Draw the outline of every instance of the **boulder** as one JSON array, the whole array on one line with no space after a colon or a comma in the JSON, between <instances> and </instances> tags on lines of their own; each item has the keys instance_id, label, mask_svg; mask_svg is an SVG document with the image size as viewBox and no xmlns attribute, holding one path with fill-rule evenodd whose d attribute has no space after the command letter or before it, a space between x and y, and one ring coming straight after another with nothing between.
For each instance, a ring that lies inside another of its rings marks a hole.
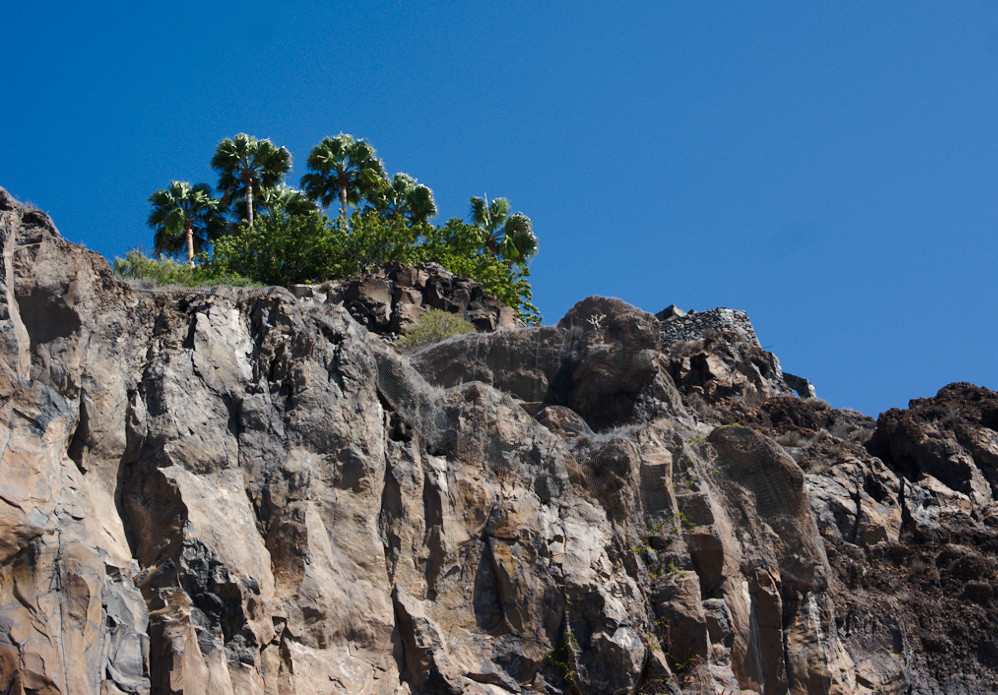
<instances>
[{"instance_id":1,"label":"boulder","mask_svg":"<svg viewBox=\"0 0 998 695\"><path fill-rule=\"evenodd\" d=\"M431 309L437 309L457 314L483 332L522 326L513 310L487 294L480 284L451 273L437 263L423 263L412 266L403 266L395 261L382 268L358 277L326 282L320 285L296 285L290 289L296 297L310 304L343 306L356 321L373 333L394 337L412 327L424 313Z\"/></svg>"}]
</instances>

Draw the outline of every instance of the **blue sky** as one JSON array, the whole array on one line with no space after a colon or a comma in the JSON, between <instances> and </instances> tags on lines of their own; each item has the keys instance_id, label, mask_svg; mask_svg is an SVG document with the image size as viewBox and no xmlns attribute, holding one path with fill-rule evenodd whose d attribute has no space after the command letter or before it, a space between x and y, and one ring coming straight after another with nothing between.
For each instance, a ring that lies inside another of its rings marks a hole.
<instances>
[{"instance_id":1,"label":"blue sky","mask_svg":"<svg viewBox=\"0 0 998 695\"><path fill-rule=\"evenodd\" d=\"M723 306L747 310L762 341L791 372L809 377L825 400L874 415L961 379L998 389L998 272L998 2L631 2L624 8L591 2L453 3L271 3L144 3L15 3L4 11L7 29L0 51L7 79L0 116L0 186L50 213L66 238L111 257L152 244L146 198L173 179L217 182L208 164L218 141L243 131L290 148L296 185L309 151L323 136L346 132L371 141L391 172L406 171L433 188L443 219L466 215L470 195L504 196L532 218L541 249L531 267L535 300L549 324L588 294L614 295L653 313L672 303L700 310Z\"/></svg>"}]
</instances>

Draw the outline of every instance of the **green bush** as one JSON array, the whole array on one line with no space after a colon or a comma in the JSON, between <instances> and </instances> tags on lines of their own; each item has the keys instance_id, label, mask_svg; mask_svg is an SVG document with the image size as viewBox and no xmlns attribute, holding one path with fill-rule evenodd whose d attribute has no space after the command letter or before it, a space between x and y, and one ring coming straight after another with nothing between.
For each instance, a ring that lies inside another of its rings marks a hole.
<instances>
[{"instance_id":1,"label":"green bush","mask_svg":"<svg viewBox=\"0 0 998 695\"><path fill-rule=\"evenodd\" d=\"M264 214L257 218L253 227L243 227L216 242L212 260L207 264L206 271L215 275L233 274L248 277L261 284L284 286L322 282L328 278L337 245L336 230L330 227L328 218L320 212L293 216L280 212Z\"/></svg>"},{"instance_id":2,"label":"green bush","mask_svg":"<svg viewBox=\"0 0 998 695\"><path fill-rule=\"evenodd\" d=\"M483 251L483 229L465 223L458 218L452 218L440 228L424 225L421 231L421 260L437 262L451 272L463 276L480 283L488 294L515 310L518 318L529 325L540 325L541 316L536 306L531 303L532 293L528 279L530 271L526 265L499 259Z\"/></svg>"},{"instance_id":3,"label":"green bush","mask_svg":"<svg viewBox=\"0 0 998 695\"><path fill-rule=\"evenodd\" d=\"M457 335L473 333L477 331L472 324L455 314L437 309L431 309L417 320L416 324L403 335L395 344L397 349L404 352L410 352Z\"/></svg>"},{"instance_id":4,"label":"green bush","mask_svg":"<svg viewBox=\"0 0 998 695\"><path fill-rule=\"evenodd\" d=\"M239 275L267 285L317 284L330 279L341 279L377 269L392 261L407 265L423 262L436 262L451 272L481 283L486 293L514 309L521 320L532 325L540 325L540 314L532 303L528 267L496 258L482 251L481 230L454 218L441 227L424 224L408 225L404 219L385 219L375 212L356 212L351 216L349 230L341 218L331 220L321 212L304 215L289 215L279 211L260 215L253 228L242 228L239 233L225 237L216 243L213 258L204 272L214 276Z\"/></svg>"},{"instance_id":5,"label":"green bush","mask_svg":"<svg viewBox=\"0 0 998 695\"><path fill-rule=\"evenodd\" d=\"M407 265L423 260L418 243L420 228L407 226L403 220L384 220L376 213L355 213L351 219L351 226L348 230L340 217L333 221L319 211L306 215L291 215L278 211L261 215L252 228L244 227L236 234L225 237L216 243L210 267L212 272L244 275L264 284L275 285L311 284L358 275L376 269L393 260Z\"/></svg>"},{"instance_id":6,"label":"green bush","mask_svg":"<svg viewBox=\"0 0 998 695\"><path fill-rule=\"evenodd\" d=\"M126 254L125 258L116 258L112 266L115 273L124 279L139 281L147 281L153 285L179 285L188 286L192 284L194 269L187 265L178 263L172 259L164 257L150 258L144 255L140 249L134 249Z\"/></svg>"},{"instance_id":7,"label":"green bush","mask_svg":"<svg viewBox=\"0 0 998 695\"><path fill-rule=\"evenodd\" d=\"M260 214L253 227L243 226L216 241L210 261L204 253L198 257L200 264L194 268L165 257L150 258L138 251L132 251L123 259L116 259L114 269L122 277L158 285L201 286L215 284L256 284L286 286L297 284L316 284L332 279L341 279L377 269L392 261L407 265L423 262L436 262L451 272L480 283L488 294L513 309L521 320L530 325L540 325L540 314L533 304L527 266L498 258L483 250L482 230L455 218L438 227L424 223L410 225L404 218L385 218L372 211L353 213L348 228L341 217L331 221L323 212L293 215L279 209Z\"/></svg>"},{"instance_id":8,"label":"green bush","mask_svg":"<svg viewBox=\"0 0 998 695\"><path fill-rule=\"evenodd\" d=\"M258 284L247 278L234 273L217 273L205 265L192 268L185 263L179 263L172 259L161 256L152 259L137 248L126 254L125 258L116 258L112 266L113 270L119 277L138 284L151 287L168 286L199 287L216 285L251 286Z\"/></svg>"}]
</instances>

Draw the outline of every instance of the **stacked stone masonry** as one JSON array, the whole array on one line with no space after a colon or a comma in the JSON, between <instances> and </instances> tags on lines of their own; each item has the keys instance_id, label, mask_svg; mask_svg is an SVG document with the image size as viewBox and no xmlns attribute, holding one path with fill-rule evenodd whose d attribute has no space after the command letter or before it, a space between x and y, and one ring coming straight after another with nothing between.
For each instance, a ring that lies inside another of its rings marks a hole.
<instances>
[{"instance_id":1,"label":"stacked stone masonry","mask_svg":"<svg viewBox=\"0 0 998 695\"><path fill-rule=\"evenodd\" d=\"M685 315L663 320L662 314L657 315L660 320L663 347L678 341L699 339L708 330L720 332L727 330L734 331L751 344L761 347L748 315L744 311L725 308L717 308L703 312L691 312Z\"/></svg>"},{"instance_id":2,"label":"stacked stone masonry","mask_svg":"<svg viewBox=\"0 0 998 695\"><path fill-rule=\"evenodd\" d=\"M717 308L702 312L692 311L686 314L672 305L655 316L659 319L662 345L666 349L675 342L700 339L708 331L722 332L730 330L753 346L762 348L757 336L746 312L727 308ZM815 389L808 379L783 372L777 356L768 352L773 369L786 385L801 397L816 397Z\"/></svg>"}]
</instances>

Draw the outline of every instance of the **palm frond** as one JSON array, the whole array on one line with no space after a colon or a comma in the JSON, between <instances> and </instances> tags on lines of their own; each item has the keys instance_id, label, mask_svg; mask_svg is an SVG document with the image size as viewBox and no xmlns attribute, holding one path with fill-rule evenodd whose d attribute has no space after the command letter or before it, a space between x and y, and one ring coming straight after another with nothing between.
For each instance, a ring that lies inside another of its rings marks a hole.
<instances>
[{"instance_id":1,"label":"palm frond","mask_svg":"<svg viewBox=\"0 0 998 695\"><path fill-rule=\"evenodd\" d=\"M490 222L496 230L501 227L509 214L510 205L507 199L501 197L493 200L489 205L489 214Z\"/></svg>"},{"instance_id":2,"label":"palm frond","mask_svg":"<svg viewBox=\"0 0 998 695\"><path fill-rule=\"evenodd\" d=\"M313 149L307 160L310 172L302 177L302 185L307 195L327 207L342 196L349 205L357 205L367 197L376 207L381 204L374 200L382 195L387 176L383 166L374 149L366 140L356 140L349 134L341 133L334 138L326 137Z\"/></svg>"},{"instance_id":3,"label":"palm frond","mask_svg":"<svg viewBox=\"0 0 998 695\"><path fill-rule=\"evenodd\" d=\"M509 217L504 228L504 245L503 254L508 260L518 263L523 263L536 254L538 247L537 239L532 230L532 221L520 211Z\"/></svg>"},{"instance_id":4,"label":"palm frond","mask_svg":"<svg viewBox=\"0 0 998 695\"><path fill-rule=\"evenodd\" d=\"M416 186L408 196L408 200L410 211L410 218L413 223L419 223L424 222L438 214L438 209L435 203L432 191L429 187L421 184Z\"/></svg>"},{"instance_id":5,"label":"palm frond","mask_svg":"<svg viewBox=\"0 0 998 695\"><path fill-rule=\"evenodd\" d=\"M488 214L489 211L486 198L480 198L476 196L472 196L470 200L470 214L473 224L484 227L488 224L489 215Z\"/></svg>"}]
</instances>

